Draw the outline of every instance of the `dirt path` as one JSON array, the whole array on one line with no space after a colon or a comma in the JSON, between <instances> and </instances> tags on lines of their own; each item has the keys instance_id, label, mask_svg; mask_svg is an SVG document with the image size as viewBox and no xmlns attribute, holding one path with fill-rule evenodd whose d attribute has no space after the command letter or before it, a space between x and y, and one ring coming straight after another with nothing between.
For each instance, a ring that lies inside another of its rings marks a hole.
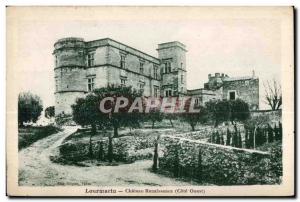
<instances>
[{"instance_id":1,"label":"dirt path","mask_svg":"<svg viewBox=\"0 0 300 202\"><path fill-rule=\"evenodd\" d=\"M44 186L67 185L93 185L97 186L104 185L118 186L133 185L154 185L158 186L167 185L192 185L189 183L180 181L163 176L152 173L149 170L153 162L148 160L144 161L138 161L134 163L115 166L104 166L82 167L56 164L50 161L49 156L58 152L57 148L66 137L76 131L77 127L65 127L63 132L58 133L47 137L36 142L30 146L24 149L19 152L19 184L22 186Z\"/></svg>"}]
</instances>

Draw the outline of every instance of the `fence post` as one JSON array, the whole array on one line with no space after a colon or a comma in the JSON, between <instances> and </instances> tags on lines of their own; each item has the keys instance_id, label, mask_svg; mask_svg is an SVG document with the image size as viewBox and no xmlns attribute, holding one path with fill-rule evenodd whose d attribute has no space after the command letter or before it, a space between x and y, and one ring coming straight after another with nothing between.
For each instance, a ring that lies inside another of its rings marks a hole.
<instances>
[{"instance_id":1,"label":"fence post","mask_svg":"<svg viewBox=\"0 0 300 202\"><path fill-rule=\"evenodd\" d=\"M103 159L104 161L104 154L103 147L103 143L101 140L99 143L98 158L98 160L102 161Z\"/></svg>"},{"instance_id":2,"label":"fence post","mask_svg":"<svg viewBox=\"0 0 300 202\"><path fill-rule=\"evenodd\" d=\"M179 177L179 157L178 150L176 147L175 152L174 163L173 161L174 165L174 167L173 171L174 177Z\"/></svg>"},{"instance_id":3,"label":"fence post","mask_svg":"<svg viewBox=\"0 0 300 202\"><path fill-rule=\"evenodd\" d=\"M152 169L155 173L157 171L158 167L158 145L159 135L155 141L154 153L153 160L153 164Z\"/></svg>"},{"instance_id":4,"label":"fence post","mask_svg":"<svg viewBox=\"0 0 300 202\"><path fill-rule=\"evenodd\" d=\"M111 163L113 160L113 149L112 138L110 135L109 137L108 152L108 161Z\"/></svg>"},{"instance_id":5,"label":"fence post","mask_svg":"<svg viewBox=\"0 0 300 202\"><path fill-rule=\"evenodd\" d=\"M202 182L202 152L200 148L199 147L198 158L198 162L197 171L197 175L199 182Z\"/></svg>"}]
</instances>

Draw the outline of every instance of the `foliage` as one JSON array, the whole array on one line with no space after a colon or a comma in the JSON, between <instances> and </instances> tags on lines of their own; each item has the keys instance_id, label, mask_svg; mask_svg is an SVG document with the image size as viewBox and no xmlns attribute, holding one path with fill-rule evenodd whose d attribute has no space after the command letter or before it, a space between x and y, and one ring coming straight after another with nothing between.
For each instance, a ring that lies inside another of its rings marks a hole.
<instances>
[{"instance_id":1,"label":"foliage","mask_svg":"<svg viewBox=\"0 0 300 202\"><path fill-rule=\"evenodd\" d=\"M89 151L89 157L92 158L93 156L92 142L92 138L96 133L96 129L97 125L101 127L105 124L105 118L106 118L104 114L100 113L100 110L98 110L98 107L100 103L98 98L94 94L90 94L83 98L78 98L75 103L75 104L71 106L72 108L73 120L78 124L82 126L91 126L90 138Z\"/></svg>"},{"instance_id":2,"label":"foliage","mask_svg":"<svg viewBox=\"0 0 300 202\"><path fill-rule=\"evenodd\" d=\"M161 112L160 111L159 107L155 108L153 108L149 110L149 113L145 113L145 115L144 119L148 120L152 122L152 129L154 129L154 126L155 122L161 122L163 120L164 116L165 115Z\"/></svg>"},{"instance_id":3,"label":"foliage","mask_svg":"<svg viewBox=\"0 0 300 202\"><path fill-rule=\"evenodd\" d=\"M230 106L228 101L224 100L211 100L205 103L207 110L208 110L210 119L211 119L216 123L213 125L217 126L221 123L229 120L230 116Z\"/></svg>"},{"instance_id":4,"label":"foliage","mask_svg":"<svg viewBox=\"0 0 300 202\"><path fill-rule=\"evenodd\" d=\"M29 146L36 141L53 134L59 132L60 130L59 128L52 126L34 127L33 127L29 127L20 128L19 130L18 141L18 148L21 149Z\"/></svg>"},{"instance_id":5,"label":"foliage","mask_svg":"<svg viewBox=\"0 0 300 202\"><path fill-rule=\"evenodd\" d=\"M189 112L181 113L180 115L181 119L185 121L191 125L192 131L195 131L195 126L199 123L203 123L207 122L208 118L208 113L206 108L202 106L199 106L200 110L200 112L194 113L187 113Z\"/></svg>"},{"instance_id":6,"label":"foliage","mask_svg":"<svg viewBox=\"0 0 300 202\"><path fill-rule=\"evenodd\" d=\"M105 118L103 124L107 127L112 127L114 130L114 137L118 137L118 128L123 127L127 127L136 128L140 126L140 122L143 121L143 114L138 112L138 110L133 110L132 112L128 113L129 110L135 99L135 98L142 97L142 92L136 90L131 87L127 87L117 86L112 85L107 87L96 89L95 88L94 93L97 98L99 102L103 99L107 97L113 97L115 101L111 102L106 102L105 108L108 109L108 108L112 108L112 113L103 114ZM123 108L121 108L116 112L114 111L115 107L116 99L119 97L123 97L127 98L129 102L127 106Z\"/></svg>"},{"instance_id":7,"label":"foliage","mask_svg":"<svg viewBox=\"0 0 300 202\"><path fill-rule=\"evenodd\" d=\"M245 121L250 117L249 105L247 103L240 99L236 99L236 100L229 101L230 109L230 116L229 114L230 120L231 122L238 121L244 122Z\"/></svg>"},{"instance_id":8,"label":"foliage","mask_svg":"<svg viewBox=\"0 0 300 202\"><path fill-rule=\"evenodd\" d=\"M36 122L41 114L41 113L43 109L42 102L39 96L33 94L29 92L22 92L24 93L20 93L18 97L18 122L19 126L23 126L25 122Z\"/></svg>"},{"instance_id":9,"label":"foliage","mask_svg":"<svg viewBox=\"0 0 300 202\"><path fill-rule=\"evenodd\" d=\"M45 111L45 116L46 118L50 118L55 116L55 107L54 106L50 106L46 108Z\"/></svg>"},{"instance_id":10,"label":"foliage","mask_svg":"<svg viewBox=\"0 0 300 202\"><path fill-rule=\"evenodd\" d=\"M282 97L281 86L274 78L271 85L269 80L265 84L264 82L265 94L265 102L269 105L272 110L276 110L280 109L280 108L282 104Z\"/></svg>"},{"instance_id":11,"label":"foliage","mask_svg":"<svg viewBox=\"0 0 300 202\"><path fill-rule=\"evenodd\" d=\"M232 123L236 121L240 121L244 122L245 121L250 117L249 105L245 102L243 100L237 99L235 100L211 100L206 103L206 107L209 113L209 117L215 122L215 127L219 125L220 123L224 122L231 121Z\"/></svg>"}]
</instances>

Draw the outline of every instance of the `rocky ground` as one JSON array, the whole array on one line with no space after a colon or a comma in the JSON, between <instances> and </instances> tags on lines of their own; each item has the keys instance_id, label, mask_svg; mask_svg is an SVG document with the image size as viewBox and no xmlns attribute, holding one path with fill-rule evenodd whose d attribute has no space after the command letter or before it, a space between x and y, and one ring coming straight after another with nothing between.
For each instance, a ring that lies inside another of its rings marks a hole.
<instances>
[{"instance_id":1,"label":"rocky ground","mask_svg":"<svg viewBox=\"0 0 300 202\"><path fill-rule=\"evenodd\" d=\"M49 158L51 156L57 155L57 147L61 144L64 139L77 130L77 128L69 126L70 127L65 127L63 131L40 140L19 152L19 182L20 186L46 186L69 185L80 185L109 186L107 185L116 186L126 186L131 185L135 186L140 185L144 186L149 185L157 186L180 185L185 186L192 185L192 183L180 181L175 179L168 178L168 177L150 172L149 168L151 168L152 162L151 160L138 161L134 163L115 166L100 166L82 167L66 165L62 165L51 162Z\"/></svg>"}]
</instances>

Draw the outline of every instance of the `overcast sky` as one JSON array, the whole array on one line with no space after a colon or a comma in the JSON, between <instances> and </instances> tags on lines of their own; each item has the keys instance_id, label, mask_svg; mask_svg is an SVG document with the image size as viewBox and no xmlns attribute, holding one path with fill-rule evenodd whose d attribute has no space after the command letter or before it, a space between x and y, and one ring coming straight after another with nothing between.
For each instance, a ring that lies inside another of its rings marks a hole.
<instances>
[{"instance_id":1,"label":"overcast sky","mask_svg":"<svg viewBox=\"0 0 300 202\"><path fill-rule=\"evenodd\" d=\"M96 18L77 20L70 17L63 19L57 19L50 15L45 14L41 20L24 20L19 23L18 50L18 68L21 75L20 91L30 91L39 95L42 99L45 107L50 105L54 105L54 73L53 44L59 39L65 37L83 37L86 41L99 39L108 37L133 47L156 57L157 57L157 44L172 41L179 41L185 44L187 48L187 89L202 88L207 79L208 74L218 72L227 74L232 77L237 76L250 76L253 69L260 80L260 89L261 107L265 108L262 99L264 93L263 82L275 78L280 80L281 56L281 50L280 21L268 18L264 19L253 18L249 19L245 18L241 19L235 18L202 18L173 20L165 19L157 20L150 17L144 20L124 19L121 18L109 20L108 18L102 18L100 13Z\"/></svg>"}]
</instances>

